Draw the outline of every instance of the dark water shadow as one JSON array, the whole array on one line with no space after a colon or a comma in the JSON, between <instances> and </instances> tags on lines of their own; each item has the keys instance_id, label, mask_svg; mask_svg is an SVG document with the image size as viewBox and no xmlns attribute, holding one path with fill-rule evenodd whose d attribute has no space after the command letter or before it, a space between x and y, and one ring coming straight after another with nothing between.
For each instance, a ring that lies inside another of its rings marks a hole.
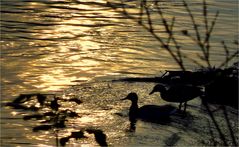
<instances>
[{"instance_id":1,"label":"dark water shadow","mask_svg":"<svg viewBox=\"0 0 239 147\"><path fill-rule=\"evenodd\" d=\"M165 146L165 147L169 146L173 146L177 144L177 142L182 138L177 134L179 133L173 133L171 136L164 140Z\"/></svg>"}]
</instances>

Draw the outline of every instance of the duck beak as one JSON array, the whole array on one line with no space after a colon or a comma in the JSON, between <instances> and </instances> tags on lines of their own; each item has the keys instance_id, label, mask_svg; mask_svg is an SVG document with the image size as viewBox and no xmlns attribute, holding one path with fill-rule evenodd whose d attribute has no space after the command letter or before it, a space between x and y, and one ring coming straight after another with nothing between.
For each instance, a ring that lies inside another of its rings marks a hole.
<instances>
[{"instance_id":1,"label":"duck beak","mask_svg":"<svg viewBox=\"0 0 239 147\"><path fill-rule=\"evenodd\" d=\"M151 95L156 91L153 90L148 94Z\"/></svg>"},{"instance_id":2,"label":"duck beak","mask_svg":"<svg viewBox=\"0 0 239 147\"><path fill-rule=\"evenodd\" d=\"M129 98L127 97L124 98L119 100L123 100L121 101L126 100Z\"/></svg>"},{"instance_id":3,"label":"duck beak","mask_svg":"<svg viewBox=\"0 0 239 147\"><path fill-rule=\"evenodd\" d=\"M130 96L126 96L125 98L121 99L122 101L125 100L129 100Z\"/></svg>"}]
</instances>

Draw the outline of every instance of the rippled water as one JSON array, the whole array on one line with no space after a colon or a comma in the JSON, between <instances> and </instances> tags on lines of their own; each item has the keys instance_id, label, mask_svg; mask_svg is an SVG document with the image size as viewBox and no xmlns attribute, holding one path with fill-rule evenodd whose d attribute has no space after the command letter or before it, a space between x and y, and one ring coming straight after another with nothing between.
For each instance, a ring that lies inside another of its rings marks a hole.
<instances>
[{"instance_id":1,"label":"rippled water","mask_svg":"<svg viewBox=\"0 0 239 147\"><path fill-rule=\"evenodd\" d=\"M1 0L1 95L2 103L11 100L20 93L41 92L57 92L64 95L61 89L71 85L82 83L87 83L91 80L100 79L108 79L120 77L149 76L159 75L163 70L174 70L179 68L166 51L160 48L159 42L149 33L135 22L113 9L103 0L92 1L88 0L80 1L56 0L52 1L42 0L10 0ZM230 51L235 51L237 47L231 43L238 38L238 5L236 0L213 0L208 2L208 8L210 13L209 17L211 21L216 11L219 10L220 14L213 34L211 60L214 65L219 65L225 58L224 50L221 46L220 41L225 40ZM12 112L12 110L2 108L2 130L8 133L3 135L3 142L10 145L33 144L42 144L46 137L37 137L38 134L31 133L31 127L34 122L27 123L21 120L22 117L17 114L24 114L24 112ZM173 1L163 1L159 3L164 9L165 15L169 18L176 15L175 31L179 31L186 28L190 28L190 23L181 2L177 2ZM112 123L105 123L114 127L117 123L115 121L123 122L128 119L123 120L112 114L116 111L119 111L129 105L119 104L115 102L121 92L125 94L123 90L115 94L113 90L110 94L113 98L109 101L105 103L97 105L94 109L93 117L100 117L107 114L111 116ZM195 58L200 51L195 49L195 45L191 41L179 34L176 34L179 39L184 46L188 56ZM196 21L202 22L201 11L201 0L190 2L190 7L197 18ZM111 143L120 144L124 137L123 132L111 132L107 135L113 136L110 140ZM127 1L125 7L128 7L133 16L136 11L137 1ZM95 103L100 100L92 98L99 93L95 92L88 93L86 103ZM157 16L153 15L152 19L159 24L156 29L159 33L162 28L160 20L157 22ZM193 69L197 67L191 62L186 62L187 69ZM104 127L103 122L100 118L95 126L101 126L107 131L107 127ZM118 131L124 131L125 126L119 125ZM50 141L44 141L44 145L51 144L55 144ZM122 6L118 3L112 3L117 7ZM123 138L117 140L119 133ZM128 140L128 144L134 144L134 142ZM154 4L149 6L154 10ZM151 138L145 138L149 143ZM164 32L160 37L165 38ZM106 94L101 97L109 98ZM85 93L78 97L83 98ZM110 105L110 108L101 108ZM141 128L143 133L145 128ZM114 133L117 134L114 139Z\"/></svg>"}]
</instances>

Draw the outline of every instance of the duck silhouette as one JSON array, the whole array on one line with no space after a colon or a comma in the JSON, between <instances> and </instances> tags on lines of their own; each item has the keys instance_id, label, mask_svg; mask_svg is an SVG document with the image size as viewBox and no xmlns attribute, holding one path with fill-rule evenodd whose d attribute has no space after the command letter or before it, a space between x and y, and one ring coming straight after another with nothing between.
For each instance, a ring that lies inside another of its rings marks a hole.
<instances>
[{"instance_id":1,"label":"duck silhouette","mask_svg":"<svg viewBox=\"0 0 239 147\"><path fill-rule=\"evenodd\" d=\"M135 124L137 120L138 119L161 124L166 124L170 122L170 115L172 115L177 112L177 108L171 105L164 105L160 106L156 105L145 105L139 108L138 105L138 97L136 93L132 92L131 92L123 99L120 100L129 100L132 102L129 111L129 119L131 123L131 130L134 130L135 128Z\"/></svg>"},{"instance_id":2,"label":"duck silhouette","mask_svg":"<svg viewBox=\"0 0 239 147\"><path fill-rule=\"evenodd\" d=\"M179 110L181 110L182 104L183 102L184 104L184 112L186 112L187 101L191 100L202 95L203 93L202 89L201 87L197 87L192 85L179 84L171 85L167 86L162 84L157 84L149 94L150 95L156 92L160 92L160 95L162 99L168 102L175 102L180 103L179 106Z\"/></svg>"}]
</instances>

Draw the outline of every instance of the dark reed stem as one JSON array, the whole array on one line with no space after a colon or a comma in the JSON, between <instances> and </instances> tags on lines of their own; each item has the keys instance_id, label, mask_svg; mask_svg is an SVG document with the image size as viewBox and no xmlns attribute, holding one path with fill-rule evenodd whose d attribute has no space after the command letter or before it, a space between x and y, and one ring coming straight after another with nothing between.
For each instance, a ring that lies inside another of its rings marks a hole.
<instances>
[{"instance_id":1,"label":"dark reed stem","mask_svg":"<svg viewBox=\"0 0 239 147\"><path fill-rule=\"evenodd\" d=\"M222 140L224 144L224 146L228 146L226 139L219 126L218 123L217 123L215 118L209 107L208 103L206 102L203 103L206 108L208 113L214 124L218 132L220 137Z\"/></svg>"},{"instance_id":2,"label":"dark reed stem","mask_svg":"<svg viewBox=\"0 0 239 147\"><path fill-rule=\"evenodd\" d=\"M237 144L234 134L232 127L229 120L227 110L225 106L223 106L223 112L225 117L226 123L227 121L227 126L229 130L233 144L235 145L233 146L237 146Z\"/></svg>"},{"instance_id":3,"label":"dark reed stem","mask_svg":"<svg viewBox=\"0 0 239 147\"><path fill-rule=\"evenodd\" d=\"M211 136L211 138L213 142L213 146L216 146L217 145L215 139L213 138L215 138L211 125L209 120L208 119L208 123L209 127L208 125L209 129L209 132Z\"/></svg>"}]
</instances>

